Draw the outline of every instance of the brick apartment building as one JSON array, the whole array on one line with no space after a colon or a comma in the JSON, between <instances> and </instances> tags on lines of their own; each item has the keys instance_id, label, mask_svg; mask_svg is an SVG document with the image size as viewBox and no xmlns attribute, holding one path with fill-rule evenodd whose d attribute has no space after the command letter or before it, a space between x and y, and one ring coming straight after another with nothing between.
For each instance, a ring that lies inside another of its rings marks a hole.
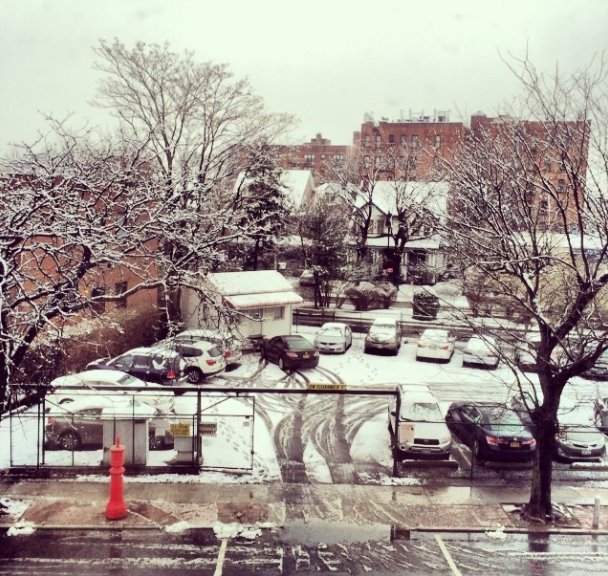
<instances>
[{"instance_id":1,"label":"brick apartment building","mask_svg":"<svg viewBox=\"0 0 608 576\"><path fill-rule=\"evenodd\" d=\"M403 180L412 181L421 180L434 181L441 180L442 170L442 160L451 161L454 157L458 145L463 139L466 129L463 121L451 122L447 112L435 110L432 115L427 115L423 112L415 114L410 113L408 118L402 117L396 120L382 118L379 122L367 116L359 132L354 133L354 146L358 148L363 156L364 169L370 166L375 167L374 178L378 180Z\"/></svg>"},{"instance_id":2,"label":"brick apartment building","mask_svg":"<svg viewBox=\"0 0 608 576\"><path fill-rule=\"evenodd\" d=\"M286 169L311 170L313 174L314 180L317 185L333 180L331 165L339 165L346 161L347 156L352 152L352 145L333 145L329 139L323 138L319 132L310 142L299 145L285 146L278 146L277 151L281 161L281 168Z\"/></svg>"}]
</instances>

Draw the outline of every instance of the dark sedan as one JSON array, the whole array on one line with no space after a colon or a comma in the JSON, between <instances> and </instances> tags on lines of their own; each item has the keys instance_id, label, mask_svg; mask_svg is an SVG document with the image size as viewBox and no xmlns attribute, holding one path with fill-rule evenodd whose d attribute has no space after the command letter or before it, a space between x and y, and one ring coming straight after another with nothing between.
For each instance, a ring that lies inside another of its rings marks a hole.
<instances>
[{"instance_id":1,"label":"dark sedan","mask_svg":"<svg viewBox=\"0 0 608 576\"><path fill-rule=\"evenodd\" d=\"M182 375L185 367L185 362L182 356L174 350L149 348L140 347L129 351L115 358L103 358L90 362L87 366L87 370L96 369L109 369L118 370L132 375L146 382L158 383L167 386L176 386Z\"/></svg>"},{"instance_id":2,"label":"dark sedan","mask_svg":"<svg viewBox=\"0 0 608 576\"><path fill-rule=\"evenodd\" d=\"M448 426L465 444L469 446L476 457L482 460L495 460L528 461L533 458L536 448L536 441L531 433L524 425L516 412L499 404L465 403L456 402L450 405L446 417L446 422Z\"/></svg>"},{"instance_id":3,"label":"dark sedan","mask_svg":"<svg viewBox=\"0 0 608 576\"><path fill-rule=\"evenodd\" d=\"M282 370L288 369L313 368L317 366L319 361L319 351L311 342L301 335L284 335L262 340L260 351L261 358L277 364Z\"/></svg>"}]
</instances>

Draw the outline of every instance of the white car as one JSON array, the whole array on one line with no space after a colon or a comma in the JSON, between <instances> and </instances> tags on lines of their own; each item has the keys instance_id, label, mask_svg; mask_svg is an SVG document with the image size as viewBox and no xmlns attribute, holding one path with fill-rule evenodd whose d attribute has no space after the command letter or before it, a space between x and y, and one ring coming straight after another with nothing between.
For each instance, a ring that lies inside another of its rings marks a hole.
<instances>
[{"instance_id":1,"label":"white car","mask_svg":"<svg viewBox=\"0 0 608 576\"><path fill-rule=\"evenodd\" d=\"M424 330L420 336L417 343L416 360L423 359L443 360L449 362L454 354L455 344L455 338L450 334L448 330L442 329L430 328Z\"/></svg>"},{"instance_id":2,"label":"white car","mask_svg":"<svg viewBox=\"0 0 608 576\"><path fill-rule=\"evenodd\" d=\"M387 350L397 355L401 346L401 333L396 319L390 318L379 318L373 321L365 338L364 345L364 352L367 353L371 350Z\"/></svg>"},{"instance_id":3,"label":"white car","mask_svg":"<svg viewBox=\"0 0 608 576\"><path fill-rule=\"evenodd\" d=\"M499 362L498 345L495 339L490 336L472 336L467 342L464 350L463 361L463 366L484 366L490 368L497 368Z\"/></svg>"},{"instance_id":4,"label":"white car","mask_svg":"<svg viewBox=\"0 0 608 576\"><path fill-rule=\"evenodd\" d=\"M224 371L226 367L225 355L216 344L203 340L186 342L174 340L172 343L166 343L164 348L161 346L154 348L160 350L174 350L182 357L185 364L184 368L184 372L189 383L194 384L198 384L203 381L206 377L214 375Z\"/></svg>"},{"instance_id":5,"label":"white car","mask_svg":"<svg viewBox=\"0 0 608 576\"><path fill-rule=\"evenodd\" d=\"M335 353L345 353L348 348L352 345L352 330L347 324L338 322L330 322L322 325L315 337L314 344L320 352Z\"/></svg>"},{"instance_id":6,"label":"white car","mask_svg":"<svg viewBox=\"0 0 608 576\"><path fill-rule=\"evenodd\" d=\"M79 373L59 377L50 382L51 392L45 398L47 408L73 401L78 398L94 395L111 397L117 394L124 394L131 395L139 401L150 405L162 412L169 413L173 408L175 393L160 384L145 382L126 373L116 370L98 370L94 369ZM130 390L130 388L141 388L136 390Z\"/></svg>"},{"instance_id":7,"label":"white car","mask_svg":"<svg viewBox=\"0 0 608 576\"><path fill-rule=\"evenodd\" d=\"M173 343L188 344L202 341L209 342L216 345L224 354L225 362L227 366L237 363L242 358L242 347L238 337L227 331L215 329L191 329L178 333L173 337L158 343L153 347L166 347Z\"/></svg>"}]
</instances>

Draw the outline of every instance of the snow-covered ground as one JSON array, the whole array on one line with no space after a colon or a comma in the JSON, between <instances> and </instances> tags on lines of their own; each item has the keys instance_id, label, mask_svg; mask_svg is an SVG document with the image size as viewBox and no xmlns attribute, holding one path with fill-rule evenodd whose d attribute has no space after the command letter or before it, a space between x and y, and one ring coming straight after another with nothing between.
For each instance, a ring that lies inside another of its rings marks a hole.
<instances>
[{"instance_id":1,"label":"snow-covered ground","mask_svg":"<svg viewBox=\"0 0 608 576\"><path fill-rule=\"evenodd\" d=\"M288 378L276 365L271 364L261 370L258 354L247 354L237 369L222 375L209 384L237 386L243 389L243 394L222 396L217 393L202 397L202 422L218 422L216 434L202 436L202 451L205 468L218 468L204 471L198 476L165 475L155 476L156 481L244 482L255 483L279 481L281 476L273 435L278 424L283 421L288 413L296 411L299 395L257 395L254 418L253 396L247 396L246 391L250 387L284 388L304 388L303 382ZM445 411L451 401L466 399L505 401L514 389L515 375L505 366L493 371L462 367L462 358L458 350L449 364L415 362L415 342L406 338L398 356L363 354L363 335L357 334L351 349L344 355L322 355L319 370L304 371L310 382L327 383L328 373L338 377L349 389L380 388L393 389L397 383L427 383L439 400ZM36 407L3 420L0 424L0 470L11 466L34 465L43 457L38 451L38 423ZM355 463L376 463L387 470L386 482L394 482L390 475L391 457L388 441L386 407L389 397L375 397L368 414L350 443L350 456ZM45 451L45 464L60 466L98 466L103 460L103 450L81 450L73 453L62 451ZM303 449L303 458L308 478L318 482L331 482L328 464L309 437ZM599 392L608 392L605 385L576 378L567 388L567 396L589 403ZM196 395L187 394L175 398L176 421L189 421L196 412ZM176 457L176 450L149 451L147 464L151 466L164 466ZM299 332L312 339L315 328L300 328ZM535 375L529 374L530 381L534 383Z\"/></svg>"}]
</instances>

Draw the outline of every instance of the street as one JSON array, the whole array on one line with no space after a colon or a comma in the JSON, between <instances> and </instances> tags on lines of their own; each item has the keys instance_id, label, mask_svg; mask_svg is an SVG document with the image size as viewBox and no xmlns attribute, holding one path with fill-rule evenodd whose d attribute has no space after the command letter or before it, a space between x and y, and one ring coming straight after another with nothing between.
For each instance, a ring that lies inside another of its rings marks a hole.
<instances>
[{"instance_id":1,"label":"street","mask_svg":"<svg viewBox=\"0 0 608 576\"><path fill-rule=\"evenodd\" d=\"M553 535L499 535L440 533L415 533L408 540L405 535L391 534L390 527L381 525L361 527L308 525L300 523L273 530L264 530L256 538L218 539L212 530L192 530L186 534L174 535L159 531L68 531L38 532L33 535L16 537L0 536L0 574L58 575L63 574L167 576L177 574L188 574L221 576L315 574L387 575L410 574L417 576L456 575L563 576L604 575L608 559L608 537Z\"/></svg>"}]
</instances>

